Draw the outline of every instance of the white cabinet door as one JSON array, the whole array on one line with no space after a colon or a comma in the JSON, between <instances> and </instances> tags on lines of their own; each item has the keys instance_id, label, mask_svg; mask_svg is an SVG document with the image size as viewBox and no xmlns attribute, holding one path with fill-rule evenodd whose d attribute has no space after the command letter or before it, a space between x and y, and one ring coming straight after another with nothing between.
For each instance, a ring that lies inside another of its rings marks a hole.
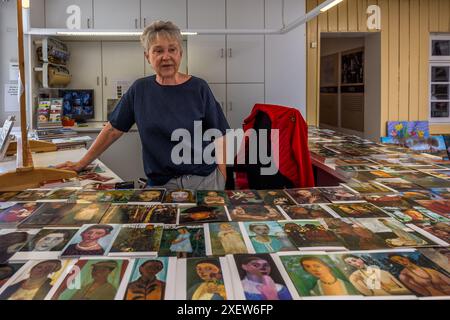
<instances>
[{"instance_id":1,"label":"white cabinet door","mask_svg":"<svg viewBox=\"0 0 450 320\"><path fill-rule=\"evenodd\" d=\"M227 29L264 29L264 0L227 0Z\"/></svg>"},{"instance_id":2,"label":"white cabinet door","mask_svg":"<svg viewBox=\"0 0 450 320\"><path fill-rule=\"evenodd\" d=\"M188 0L188 29L225 29L225 0Z\"/></svg>"},{"instance_id":3,"label":"white cabinet door","mask_svg":"<svg viewBox=\"0 0 450 320\"><path fill-rule=\"evenodd\" d=\"M240 82L264 82L264 36L256 35L245 36L237 35L227 36L227 83Z\"/></svg>"},{"instance_id":4,"label":"white cabinet door","mask_svg":"<svg viewBox=\"0 0 450 320\"><path fill-rule=\"evenodd\" d=\"M217 35L208 36L210 35L199 35L195 36L189 36L188 41L188 70L190 74L202 78L210 83L226 83L226 74L225 76L226 67L225 36L221 35L215 36Z\"/></svg>"},{"instance_id":5,"label":"white cabinet door","mask_svg":"<svg viewBox=\"0 0 450 320\"><path fill-rule=\"evenodd\" d=\"M179 68L179 72L187 74L188 73L187 62L187 41L183 41L182 43L183 49L183 54L181 63ZM144 72L145 76L148 76L156 74L152 67L144 56L145 69Z\"/></svg>"},{"instance_id":6,"label":"white cabinet door","mask_svg":"<svg viewBox=\"0 0 450 320\"><path fill-rule=\"evenodd\" d=\"M140 0L94 0L94 27L97 29L140 29Z\"/></svg>"},{"instance_id":7,"label":"white cabinet door","mask_svg":"<svg viewBox=\"0 0 450 320\"><path fill-rule=\"evenodd\" d=\"M256 103L264 103L264 84L227 84L227 118L231 128L237 129L242 128L243 121L250 115L251 111Z\"/></svg>"},{"instance_id":8,"label":"white cabinet door","mask_svg":"<svg viewBox=\"0 0 450 320\"><path fill-rule=\"evenodd\" d=\"M159 20L166 21L170 21L177 25L180 29L187 28L186 17L186 0L141 0L141 17L142 27L144 28L149 25L154 21Z\"/></svg>"},{"instance_id":9,"label":"white cabinet door","mask_svg":"<svg viewBox=\"0 0 450 320\"><path fill-rule=\"evenodd\" d=\"M226 115L226 84L209 84L209 86L216 100L221 106L224 114Z\"/></svg>"},{"instance_id":10,"label":"white cabinet door","mask_svg":"<svg viewBox=\"0 0 450 320\"><path fill-rule=\"evenodd\" d=\"M71 55L70 59L68 63L68 68L72 75L72 79L68 88L73 89L94 89L94 95L95 121L103 121L102 85L101 78L102 74L101 65L102 65L101 48L101 42L88 42L84 41L82 42L66 42Z\"/></svg>"},{"instance_id":11,"label":"white cabinet door","mask_svg":"<svg viewBox=\"0 0 450 320\"><path fill-rule=\"evenodd\" d=\"M92 9L92 0L45 0L45 14L46 28L61 28L66 29L67 27L66 23L67 19L71 14L66 12L67 8L72 5L75 5L79 7L81 11L81 29L93 28Z\"/></svg>"},{"instance_id":12,"label":"white cabinet door","mask_svg":"<svg viewBox=\"0 0 450 320\"><path fill-rule=\"evenodd\" d=\"M103 42L102 44L103 88L103 100L104 118L106 121L107 105L107 99L112 99L117 98L116 86L118 81L127 81L131 84L136 80L144 76L144 67L143 50L138 42Z\"/></svg>"}]
</instances>

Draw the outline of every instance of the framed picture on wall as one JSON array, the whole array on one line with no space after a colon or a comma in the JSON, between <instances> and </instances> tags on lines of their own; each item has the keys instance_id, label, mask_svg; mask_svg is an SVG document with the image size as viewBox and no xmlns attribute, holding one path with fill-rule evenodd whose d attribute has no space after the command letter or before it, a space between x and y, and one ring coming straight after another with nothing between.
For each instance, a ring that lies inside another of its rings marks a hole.
<instances>
[{"instance_id":1,"label":"framed picture on wall","mask_svg":"<svg viewBox=\"0 0 450 320\"><path fill-rule=\"evenodd\" d=\"M341 56L341 85L351 85L364 84L364 48L360 48L349 51L343 52Z\"/></svg>"},{"instance_id":2,"label":"framed picture on wall","mask_svg":"<svg viewBox=\"0 0 450 320\"><path fill-rule=\"evenodd\" d=\"M339 54L338 53L334 54L321 57L320 73L320 88L327 87L337 87L339 80Z\"/></svg>"}]
</instances>

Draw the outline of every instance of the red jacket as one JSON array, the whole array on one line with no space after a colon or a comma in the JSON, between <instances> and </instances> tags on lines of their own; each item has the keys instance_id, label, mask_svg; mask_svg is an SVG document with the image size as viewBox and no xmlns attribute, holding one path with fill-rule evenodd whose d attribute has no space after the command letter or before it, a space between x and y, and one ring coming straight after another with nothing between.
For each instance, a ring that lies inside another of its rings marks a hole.
<instances>
[{"instance_id":1,"label":"red jacket","mask_svg":"<svg viewBox=\"0 0 450 320\"><path fill-rule=\"evenodd\" d=\"M243 127L244 132L254 127L256 115L260 112L263 112L271 119L271 129L279 129L279 158L274 161L279 162L277 165L280 173L291 181L297 187L314 187L314 178L308 145L308 130L307 125L301 114L297 109L276 105L256 104L251 113L244 121ZM274 144L277 142L272 140L272 150L278 147Z\"/></svg>"}]
</instances>

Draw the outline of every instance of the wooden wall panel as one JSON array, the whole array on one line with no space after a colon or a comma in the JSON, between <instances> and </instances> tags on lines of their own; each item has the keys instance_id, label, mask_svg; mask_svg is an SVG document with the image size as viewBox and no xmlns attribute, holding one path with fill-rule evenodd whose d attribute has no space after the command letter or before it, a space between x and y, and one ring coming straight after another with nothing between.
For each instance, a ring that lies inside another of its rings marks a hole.
<instances>
[{"instance_id":1,"label":"wooden wall panel","mask_svg":"<svg viewBox=\"0 0 450 320\"><path fill-rule=\"evenodd\" d=\"M419 95L418 102L419 104L418 117L420 120L424 120L428 119L428 107L429 91L428 86L429 76L429 7L429 0L420 0L419 35L419 60Z\"/></svg>"},{"instance_id":2,"label":"wooden wall panel","mask_svg":"<svg viewBox=\"0 0 450 320\"><path fill-rule=\"evenodd\" d=\"M429 0L429 31L432 32L438 32L439 30L439 1L441 0Z\"/></svg>"},{"instance_id":3,"label":"wooden wall panel","mask_svg":"<svg viewBox=\"0 0 450 320\"><path fill-rule=\"evenodd\" d=\"M358 9L357 4L358 6L357 0L347 0L347 5L348 25L348 31L353 32L359 31L358 30Z\"/></svg>"},{"instance_id":4,"label":"wooden wall panel","mask_svg":"<svg viewBox=\"0 0 450 320\"><path fill-rule=\"evenodd\" d=\"M410 79L409 75L410 71L410 51L409 24L410 20L409 13L410 15L409 4L410 0L400 0L399 5L400 14L399 25L399 103L398 110L399 108L398 120L409 120L409 91Z\"/></svg>"},{"instance_id":5,"label":"wooden wall panel","mask_svg":"<svg viewBox=\"0 0 450 320\"><path fill-rule=\"evenodd\" d=\"M409 55L410 59L409 68L409 109L406 105L409 114L408 119L410 121L415 121L419 120L419 77L420 55L419 37L420 31L420 22L419 18L420 10L420 0L410 0L410 18L408 22L409 24Z\"/></svg>"},{"instance_id":6,"label":"wooden wall panel","mask_svg":"<svg viewBox=\"0 0 450 320\"><path fill-rule=\"evenodd\" d=\"M307 23L307 42L306 46L307 50L307 81L306 85L307 99L307 121L309 124L316 125L318 124L318 101L319 87L317 86L318 80L318 52L318 48L311 48L311 43L315 42L317 45L320 41L318 29L318 19L316 18ZM307 11L311 10L317 6L317 0L307 0Z\"/></svg>"},{"instance_id":7,"label":"wooden wall panel","mask_svg":"<svg viewBox=\"0 0 450 320\"><path fill-rule=\"evenodd\" d=\"M390 120L395 121L399 120L399 47L400 38L399 33L399 27L400 23L399 14L399 0L389 0L389 28L388 30L389 36L389 98L388 115Z\"/></svg>"},{"instance_id":8,"label":"wooden wall panel","mask_svg":"<svg viewBox=\"0 0 450 320\"><path fill-rule=\"evenodd\" d=\"M334 7L327 11L328 19L328 31L331 32L337 32L338 30L338 8L336 7Z\"/></svg>"},{"instance_id":9,"label":"wooden wall panel","mask_svg":"<svg viewBox=\"0 0 450 320\"><path fill-rule=\"evenodd\" d=\"M343 1L337 6L338 12L338 31L342 31L344 32L348 31L348 22L347 1Z\"/></svg>"},{"instance_id":10,"label":"wooden wall panel","mask_svg":"<svg viewBox=\"0 0 450 320\"><path fill-rule=\"evenodd\" d=\"M358 16L358 30L359 32L363 32L367 31L367 12L366 14L367 8L367 4L366 0L358 0L357 4Z\"/></svg>"},{"instance_id":11,"label":"wooden wall panel","mask_svg":"<svg viewBox=\"0 0 450 320\"><path fill-rule=\"evenodd\" d=\"M389 72L389 21L389 17L388 13L389 9L389 5L388 1L380 1L381 15L381 80L381 113L381 135L386 135L386 122L389 118L389 89L390 85Z\"/></svg>"},{"instance_id":12,"label":"wooden wall panel","mask_svg":"<svg viewBox=\"0 0 450 320\"><path fill-rule=\"evenodd\" d=\"M439 3L439 32L448 32L449 30L450 10L450 0L440 0Z\"/></svg>"}]
</instances>

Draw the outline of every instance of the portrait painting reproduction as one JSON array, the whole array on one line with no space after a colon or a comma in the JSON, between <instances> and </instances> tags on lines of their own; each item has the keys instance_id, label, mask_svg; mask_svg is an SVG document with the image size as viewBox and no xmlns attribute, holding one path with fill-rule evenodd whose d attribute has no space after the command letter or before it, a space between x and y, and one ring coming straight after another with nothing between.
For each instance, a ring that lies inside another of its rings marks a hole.
<instances>
[{"instance_id":1,"label":"portrait painting reproduction","mask_svg":"<svg viewBox=\"0 0 450 320\"><path fill-rule=\"evenodd\" d=\"M61 257L70 257L93 256L102 256L106 254L109 247L114 238L115 234L119 230L119 225L97 224L93 224L89 225L85 225L81 228L80 228L61 253Z\"/></svg>"},{"instance_id":2,"label":"portrait painting reproduction","mask_svg":"<svg viewBox=\"0 0 450 320\"><path fill-rule=\"evenodd\" d=\"M229 201L227 195L225 191L205 190L200 190L196 192L197 202L198 205L215 206L223 206L229 204Z\"/></svg>"},{"instance_id":3,"label":"portrait painting reproduction","mask_svg":"<svg viewBox=\"0 0 450 320\"><path fill-rule=\"evenodd\" d=\"M29 217L38 210L41 204L34 202L27 202L25 203L16 203L18 204L11 203L11 206L1 211L0 212L0 227L3 228L15 227L16 226Z\"/></svg>"},{"instance_id":4,"label":"portrait painting reproduction","mask_svg":"<svg viewBox=\"0 0 450 320\"><path fill-rule=\"evenodd\" d=\"M202 223L213 222L228 221L228 217L225 210L224 206L207 206L201 205L203 206L197 206L185 208L180 208L178 222L180 224L185 224Z\"/></svg>"},{"instance_id":5,"label":"portrait painting reproduction","mask_svg":"<svg viewBox=\"0 0 450 320\"><path fill-rule=\"evenodd\" d=\"M233 268L235 270L240 279L239 288L242 293L244 299L249 300L263 301L266 300L292 300L292 296L287 286L270 254L238 254L240 255L229 256L230 263L233 267L232 274L234 274Z\"/></svg>"},{"instance_id":6,"label":"portrait painting reproduction","mask_svg":"<svg viewBox=\"0 0 450 320\"><path fill-rule=\"evenodd\" d=\"M136 259L123 297L123 300L161 300L170 299L167 293L167 284L169 276L169 262L173 264L172 258L166 257L155 257L151 258L144 258Z\"/></svg>"},{"instance_id":7,"label":"portrait painting reproduction","mask_svg":"<svg viewBox=\"0 0 450 320\"><path fill-rule=\"evenodd\" d=\"M163 231L163 225L147 224L127 224L121 226L115 238L109 251L109 256L130 256L134 255L138 256L143 255L156 255L159 249L161 239Z\"/></svg>"},{"instance_id":8,"label":"portrait painting reproduction","mask_svg":"<svg viewBox=\"0 0 450 320\"><path fill-rule=\"evenodd\" d=\"M253 248L256 253L272 253L282 251L296 251L297 249L291 242L281 226L275 221L269 221L265 222L244 222L245 227L248 235L251 241Z\"/></svg>"},{"instance_id":9,"label":"portrait painting reproduction","mask_svg":"<svg viewBox=\"0 0 450 320\"><path fill-rule=\"evenodd\" d=\"M323 207L318 204L313 204L311 205L304 205L282 206L281 208L290 218L294 220L299 219L308 219L329 218L334 216Z\"/></svg>"},{"instance_id":10,"label":"portrait painting reproduction","mask_svg":"<svg viewBox=\"0 0 450 320\"><path fill-rule=\"evenodd\" d=\"M119 205L111 205L106 212L102 218L100 223L109 224L107 223L116 224L142 223L149 223L151 215L150 208L151 207L140 205L117 204Z\"/></svg>"},{"instance_id":11,"label":"portrait painting reproduction","mask_svg":"<svg viewBox=\"0 0 450 320\"><path fill-rule=\"evenodd\" d=\"M242 205L238 206L229 206L227 207L230 217L232 221L270 221L281 220L285 217L280 213L276 207L268 205Z\"/></svg>"},{"instance_id":12,"label":"portrait painting reproduction","mask_svg":"<svg viewBox=\"0 0 450 320\"><path fill-rule=\"evenodd\" d=\"M211 223L207 225L208 227L212 254L216 256L221 256L229 254L248 253L248 249L245 242L240 228L238 222L221 222L219 223Z\"/></svg>"},{"instance_id":13,"label":"portrait painting reproduction","mask_svg":"<svg viewBox=\"0 0 450 320\"><path fill-rule=\"evenodd\" d=\"M69 264L70 260L60 260L55 259L51 260L42 260L30 261L12 278L8 284L4 286L0 293L0 300L44 300L47 296L55 283L59 278L64 270Z\"/></svg>"},{"instance_id":14,"label":"portrait painting reproduction","mask_svg":"<svg viewBox=\"0 0 450 320\"><path fill-rule=\"evenodd\" d=\"M51 300L115 300L119 286L123 279L126 270L129 264L129 260L125 259L114 259L79 259L76 263L69 271L68 275L59 284L58 288L52 296Z\"/></svg>"},{"instance_id":15,"label":"portrait painting reproduction","mask_svg":"<svg viewBox=\"0 0 450 320\"><path fill-rule=\"evenodd\" d=\"M161 203L163 200L166 189L144 189L142 190L135 190L132 196L129 200L130 203L136 202L137 203Z\"/></svg>"}]
</instances>

